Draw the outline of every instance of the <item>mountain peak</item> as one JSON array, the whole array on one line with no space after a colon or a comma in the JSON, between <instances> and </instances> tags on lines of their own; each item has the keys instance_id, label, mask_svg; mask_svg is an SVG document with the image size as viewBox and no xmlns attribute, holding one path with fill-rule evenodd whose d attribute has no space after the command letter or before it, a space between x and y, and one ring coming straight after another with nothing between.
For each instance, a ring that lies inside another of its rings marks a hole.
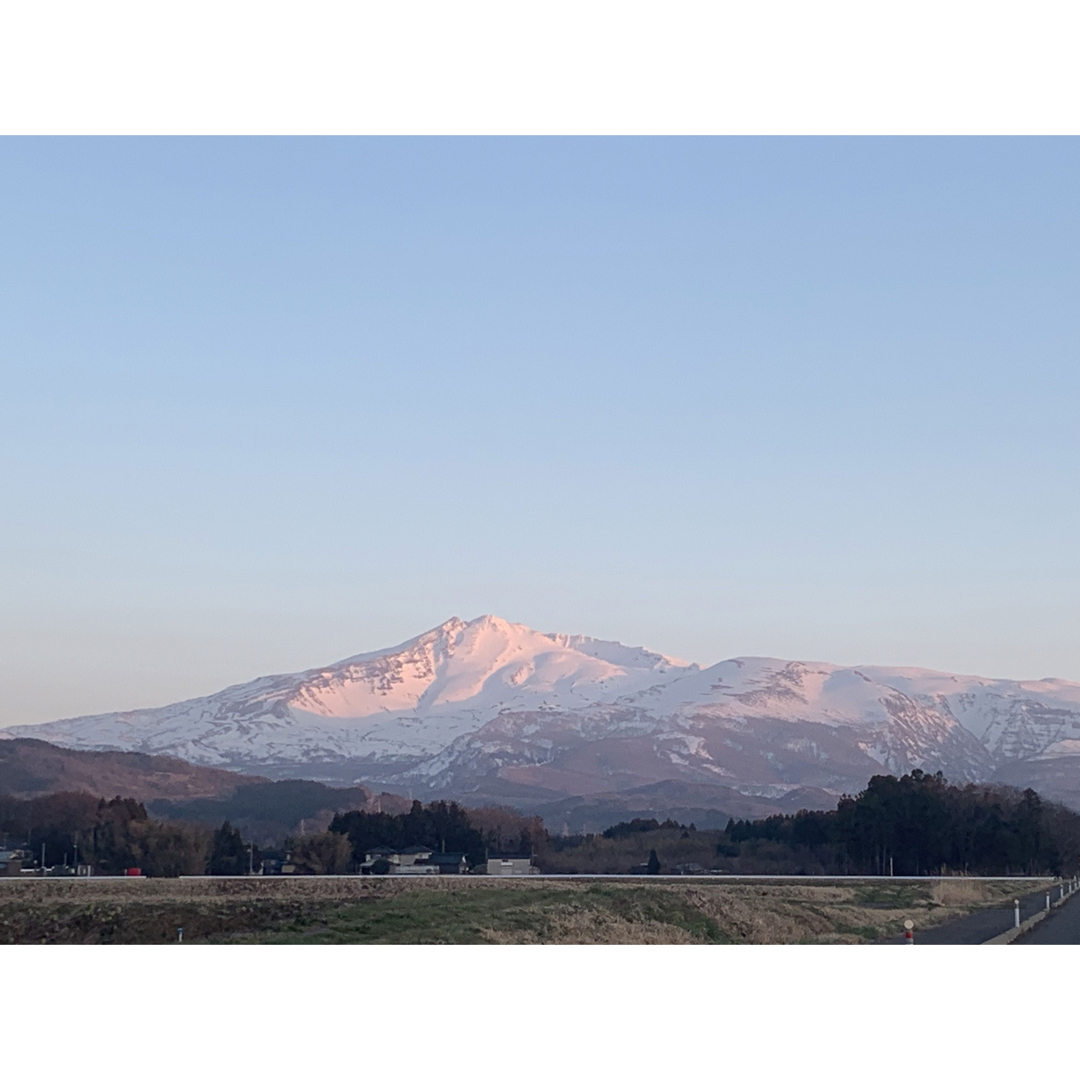
<instances>
[{"instance_id":1,"label":"mountain peak","mask_svg":"<svg viewBox=\"0 0 1080 1080\"><path fill-rule=\"evenodd\" d=\"M1080 776L1080 686L1056 680L1020 683L906 669L856 667L743 655L704 669L640 647L578 635L543 633L488 613L466 621L456 616L399 645L299 673L265 677L198 699L156 709L72 719L0 732L0 736L31 735L69 748L136 750L269 775L421 786L438 792L476 793L484 783L494 799L533 790L580 795L673 779L713 782L774 799L801 785L836 791L852 790L879 769L939 768L956 778L1033 782L1040 776Z\"/></svg>"}]
</instances>

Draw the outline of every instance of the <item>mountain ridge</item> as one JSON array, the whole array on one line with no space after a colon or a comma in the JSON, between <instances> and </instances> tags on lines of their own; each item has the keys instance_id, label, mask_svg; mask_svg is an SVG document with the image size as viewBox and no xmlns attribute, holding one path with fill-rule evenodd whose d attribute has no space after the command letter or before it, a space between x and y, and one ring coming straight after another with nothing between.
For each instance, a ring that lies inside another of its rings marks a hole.
<instances>
[{"instance_id":1,"label":"mountain ridge","mask_svg":"<svg viewBox=\"0 0 1080 1080\"><path fill-rule=\"evenodd\" d=\"M389 790L504 799L524 806L640 789L665 781L720 785L749 798L788 799L801 790L839 794L860 788L874 771L941 770L953 780L988 781L1003 769L1049 787L1052 796L1080 805L1080 684L1052 678L1032 681L1001 680L907 667L857 666L740 656L704 668L651 650L577 635L544 633L488 615L467 622L455 617L399 645L293 674L267 676L173 705L7 728L0 736L31 736L75 749L109 749L171 754L199 764L271 776L381 785Z\"/></svg>"},{"instance_id":2,"label":"mountain ridge","mask_svg":"<svg viewBox=\"0 0 1080 1080\"><path fill-rule=\"evenodd\" d=\"M239 789L264 782L262 778L194 764L174 757L121 751L88 751L63 748L42 740L27 738L8 738L0 742L0 796L22 798L75 791L107 799L118 796L146 801L155 800L169 802L197 799L218 799L232 796Z\"/></svg>"}]
</instances>

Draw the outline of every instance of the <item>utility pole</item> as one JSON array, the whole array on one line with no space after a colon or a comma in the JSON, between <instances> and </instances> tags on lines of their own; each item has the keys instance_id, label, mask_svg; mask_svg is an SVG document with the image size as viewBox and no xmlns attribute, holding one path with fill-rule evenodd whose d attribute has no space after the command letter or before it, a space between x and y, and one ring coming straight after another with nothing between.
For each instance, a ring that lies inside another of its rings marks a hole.
<instances>
[{"instance_id":1,"label":"utility pole","mask_svg":"<svg viewBox=\"0 0 1080 1080\"><path fill-rule=\"evenodd\" d=\"M44 878L45 875L45 843L42 843L41 850L41 873Z\"/></svg>"},{"instance_id":2,"label":"utility pole","mask_svg":"<svg viewBox=\"0 0 1080 1080\"><path fill-rule=\"evenodd\" d=\"M253 876L253 843L249 842L248 846L249 856L249 876Z\"/></svg>"}]
</instances>

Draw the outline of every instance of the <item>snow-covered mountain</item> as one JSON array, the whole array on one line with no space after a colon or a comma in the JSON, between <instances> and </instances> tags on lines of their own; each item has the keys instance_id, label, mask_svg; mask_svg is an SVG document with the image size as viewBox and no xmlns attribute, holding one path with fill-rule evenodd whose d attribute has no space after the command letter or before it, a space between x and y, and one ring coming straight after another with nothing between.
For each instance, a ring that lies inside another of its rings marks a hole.
<instances>
[{"instance_id":1,"label":"snow-covered mountain","mask_svg":"<svg viewBox=\"0 0 1080 1080\"><path fill-rule=\"evenodd\" d=\"M670 781L718 785L750 796L791 800L802 790L837 794L859 789L875 771L939 770L956 780L1022 779L1054 796L1080 805L1080 684L1051 680L1016 682L901 668L859 667L742 657L703 668L649 651L583 637L541 633L488 615L470 622L454 619L402 645L293 675L267 677L205 697L156 709L92 716L8 729L4 734L30 735L76 749L119 749L172 754L190 761L268 775L373 783L402 790L500 799L525 805L568 795L590 796Z\"/></svg>"},{"instance_id":2,"label":"snow-covered mountain","mask_svg":"<svg viewBox=\"0 0 1080 1080\"><path fill-rule=\"evenodd\" d=\"M581 637L543 634L489 615L467 623L455 618L399 646L346 659L331 666L293 674L261 678L211 695L160 708L82 717L7 729L9 735L33 735L73 749L111 748L173 754L194 762L257 770L265 764L299 767L354 759L390 765L423 761L462 735L474 732L500 713L511 711L575 711L668 681L697 667L642 649Z\"/></svg>"}]
</instances>

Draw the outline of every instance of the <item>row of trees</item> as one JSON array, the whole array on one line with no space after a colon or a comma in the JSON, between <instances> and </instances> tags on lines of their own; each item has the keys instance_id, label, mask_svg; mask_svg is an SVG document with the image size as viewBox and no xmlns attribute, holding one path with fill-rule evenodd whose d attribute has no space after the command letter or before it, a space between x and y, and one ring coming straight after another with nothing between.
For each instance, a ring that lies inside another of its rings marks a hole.
<instances>
[{"instance_id":1,"label":"row of trees","mask_svg":"<svg viewBox=\"0 0 1080 1080\"><path fill-rule=\"evenodd\" d=\"M1032 874L1072 872L1080 861L1080 815L1056 804L1043 802L1036 792L989 785L959 785L948 783L940 772L932 775L915 769L906 776L874 776L860 795L841 799L835 811L779 815L756 821L730 821L717 847L718 854L735 858L762 842L812 854L820 863L845 872L908 875L936 873L943 869L980 874Z\"/></svg>"},{"instance_id":2,"label":"row of trees","mask_svg":"<svg viewBox=\"0 0 1080 1080\"><path fill-rule=\"evenodd\" d=\"M907 776L874 776L858 797L841 799L834 811L804 811L757 820L730 820L721 833L650 818L618 823L596 838L549 839L540 819L503 808L465 809L452 802L414 803L406 814L355 810L335 815L328 831L292 840L288 846L297 873L353 873L369 849L424 845L436 851L463 852L474 866L492 855L528 852L549 870L619 871L649 855L649 869L689 862L720 869L783 872L921 875L947 870L983 874L1030 874L1074 872L1080 862L1080 815L1043 800L1032 790L948 783L942 775L915 770ZM191 874L242 874L261 863L262 854L227 821L215 830L202 823L154 820L137 800L118 798L107 801L82 793L60 793L27 800L0 797L0 841L27 848L47 865L90 864L97 873L116 874L135 867L152 876Z\"/></svg>"},{"instance_id":3,"label":"row of trees","mask_svg":"<svg viewBox=\"0 0 1080 1080\"><path fill-rule=\"evenodd\" d=\"M454 802L436 801L426 805L415 799L405 815L357 810L336 815L329 827L329 834L344 836L348 841L353 868L363 861L366 852L378 847L386 847L398 850L412 846L426 846L435 851L464 853L469 863L475 866L498 854L532 852L547 838L541 818L523 816L507 808L493 807L467 810ZM293 848L293 862L297 862L297 847Z\"/></svg>"},{"instance_id":4,"label":"row of trees","mask_svg":"<svg viewBox=\"0 0 1080 1080\"><path fill-rule=\"evenodd\" d=\"M157 876L206 873L213 835L209 829L203 826L152 820L143 804L133 799L117 798L108 801L83 793L64 792L26 800L0 798L0 831L8 844L28 849L36 861L47 866L87 864L99 873L116 874L138 867L146 874Z\"/></svg>"},{"instance_id":5,"label":"row of trees","mask_svg":"<svg viewBox=\"0 0 1080 1080\"><path fill-rule=\"evenodd\" d=\"M354 861L362 862L366 851L383 846L396 849L422 845L437 851L464 852L472 864L485 858L483 835L471 824L467 812L455 803L442 801L434 802L425 807L420 801L414 800L408 813L397 815L357 810L335 815L329 827L329 833L347 836Z\"/></svg>"},{"instance_id":6,"label":"row of trees","mask_svg":"<svg viewBox=\"0 0 1080 1080\"><path fill-rule=\"evenodd\" d=\"M85 793L59 793L32 799L0 798L0 841L29 850L35 860L47 866L90 865L97 874L121 874L134 867L151 876L245 874L261 865L264 853L245 840L240 830L226 820L216 830L201 822L155 820L137 800L118 798L106 801ZM467 811L453 802L438 801L425 806L415 800L407 814L353 811L336 815L327 831L290 839L277 855L288 854L298 874L332 874L354 872L368 850L381 846L395 849L422 844L436 851L464 852L471 864L482 863L488 854L531 851L546 837L540 818L527 818L503 807Z\"/></svg>"},{"instance_id":7,"label":"row of trees","mask_svg":"<svg viewBox=\"0 0 1080 1080\"><path fill-rule=\"evenodd\" d=\"M662 829L686 829L696 831L696 827L692 822L687 828L673 819L669 818L662 822L655 818L635 818L628 822L620 822L604 830L601 835L607 839L614 839Z\"/></svg>"},{"instance_id":8,"label":"row of trees","mask_svg":"<svg viewBox=\"0 0 1080 1080\"><path fill-rule=\"evenodd\" d=\"M160 821L151 817L143 804L133 799L117 798L107 801L85 793L65 792L30 799L0 798L0 835L5 843L28 850L36 863L48 866L90 866L98 874L120 874L137 867L146 875L168 877L205 874L244 874L262 858L257 849L250 847L227 821L215 830L199 823Z\"/></svg>"}]
</instances>

